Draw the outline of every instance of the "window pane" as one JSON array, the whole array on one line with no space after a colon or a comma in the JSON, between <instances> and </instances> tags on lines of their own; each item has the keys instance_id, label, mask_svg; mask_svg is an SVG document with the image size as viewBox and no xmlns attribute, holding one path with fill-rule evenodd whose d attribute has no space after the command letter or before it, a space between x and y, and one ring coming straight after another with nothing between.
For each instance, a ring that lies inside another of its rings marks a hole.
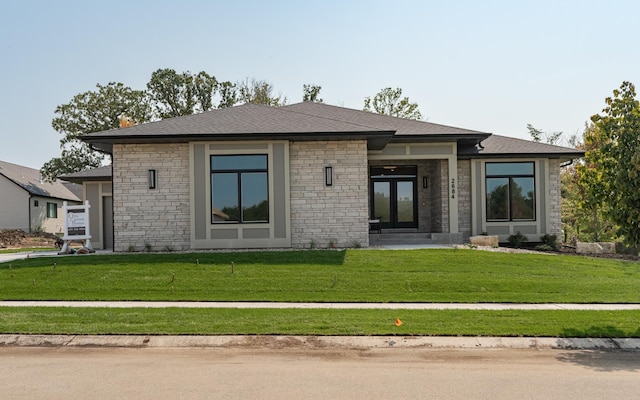
<instances>
[{"instance_id":1,"label":"window pane","mask_svg":"<svg viewBox=\"0 0 640 400\"><path fill-rule=\"evenodd\" d=\"M242 208L243 222L264 222L268 221L269 217L268 188L268 180L267 173L241 173L242 189Z\"/></svg>"},{"instance_id":2,"label":"window pane","mask_svg":"<svg viewBox=\"0 0 640 400\"><path fill-rule=\"evenodd\" d=\"M374 182L374 211L375 215L371 216L375 219L379 219L381 223L382 222L390 222L391 218L390 184L389 182L388 182Z\"/></svg>"},{"instance_id":3,"label":"window pane","mask_svg":"<svg viewBox=\"0 0 640 400\"><path fill-rule=\"evenodd\" d=\"M486 181L487 205L486 209L487 215L487 220L509 220L508 195L508 185L509 183L508 178L487 178Z\"/></svg>"},{"instance_id":4,"label":"window pane","mask_svg":"<svg viewBox=\"0 0 640 400\"><path fill-rule=\"evenodd\" d=\"M47 203L47 217L50 218L57 218L57 203Z\"/></svg>"},{"instance_id":5,"label":"window pane","mask_svg":"<svg viewBox=\"0 0 640 400\"><path fill-rule=\"evenodd\" d=\"M228 155L221 156L217 155L215 156L211 156L211 166L212 170L237 170L235 171L244 170L267 170L267 155Z\"/></svg>"},{"instance_id":6,"label":"window pane","mask_svg":"<svg viewBox=\"0 0 640 400\"><path fill-rule=\"evenodd\" d=\"M406 182L402 181L397 183L396 188L397 214L397 218L398 222L414 222L414 182Z\"/></svg>"},{"instance_id":7,"label":"window pane","mask_svg":"<svg viewBox=\"0 0 640 400\"><path fill-rule=\"evenodd\" d=\"M526 175L534 175L534 163L530 162L522 162L518 163L486 163L486 176L503 176Z\"/></svg>"},{"instance_id":8,"label":"window pane","mask_svg":"<svg viewBox=\"0 0 640 400\"><path fill-rule=\"evenodd\" d=\"M534 178L511 178L511 201L512 219L517 220L525 219L530 220L534 219L534 201L535 197Z\"/></svg>"},{"instance_id":9,"label":"window pane","mask_svg":"<svg viewBox=\"0 0 640 400\"><path fill-rule=\"evenodd\" d=\"M237 173L214 173L212 176L212 219L213 222L220 222L231 221L235 222L239 221L239 217L238 182Z\"/></svg>"}]
</instances>

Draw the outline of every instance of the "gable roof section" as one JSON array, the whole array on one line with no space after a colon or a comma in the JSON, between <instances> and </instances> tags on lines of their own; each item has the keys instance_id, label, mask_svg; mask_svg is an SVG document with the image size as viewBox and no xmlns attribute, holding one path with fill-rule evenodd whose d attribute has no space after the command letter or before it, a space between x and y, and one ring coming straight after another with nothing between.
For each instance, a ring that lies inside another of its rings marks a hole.
<instances>
[{"instance_id":1,"label":"gable roof section","mask_svg":"<svg viewBox=\"0 0 640 400\"><path fill-rule=\"evenodd\" d=\"M521 139L497 135L493 135L481 142L481 146L473 147L474 146L460 147L458 151L459 158L493 158L516 157L526 157L537 156L553 158L560 158L570 160L584 156L584 151L571 148L553 145Z\"/></svg>"},{"instance_id":2,"label":"gable roof section","mask_svg":"<svg viewBox=\"0 0 640 400\"><path fill-rule=\"evenodd\" d=\"M31 194L37 196L48 197L72 201L80 201L80 196L76 193L80 193L82 189L74 184L64 183L59 181L51 182L47 182L41 181L41 176L38 170L6 162L0 161L0 175L2 175Z\"/></svg>"}]
</instances>

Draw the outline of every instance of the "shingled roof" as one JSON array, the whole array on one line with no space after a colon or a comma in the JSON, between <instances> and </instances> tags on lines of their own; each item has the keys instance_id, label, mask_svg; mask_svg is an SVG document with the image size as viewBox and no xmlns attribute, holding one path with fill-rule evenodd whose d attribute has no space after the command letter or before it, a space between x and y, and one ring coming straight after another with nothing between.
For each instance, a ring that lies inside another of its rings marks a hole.
<instances>
[{"instance_id":1,"label":"shingled roof","mask_svg":"<svg viewBox=\"0 0 640 400\"><path fill-rule=\"evenodd\" d=\"M524 157L536 156L554 158L573 159L583 157L584 151L566 147L553 145L521 139L497 135L492 135L481 142L481 146L475 146L460 147L457 155L461 158L476 158L480 157L485 158Z\"/></svg>"},{"instance_id":2,"label":"shingled roof","mask_svg":"<svg viewBox=\"0 0 640 400\"><path fill-rule=\"evenodd\" d=\"M113 143L168 143L219 140L337 140L366 139L370 150L380 150L390 142L414 142L457 141L460 157L511 157L521 155L531 155L573 158L582 156L583 152L573 149L501 136L479 131L415 120L400 118L353 109L312 102L303 102L280 107L247 104L123 128L87 134L82 139L95 147L111 153Z\"/></svg>"},{"instance_id":3,"label":"shingled roof","mask_svg":"<svg viewBox=\"0 0 640 400\"><path fill-rule=\"evenodd\" d=\"M111 180L112 174L112 165L107 165L109 166L104 166L73 173L68 174L60 176L59 178L66 181L77 183L81 183L87 181L100 181Z\"/></svg>"},{"instance_id":4,"label":"shingled roof","mask_svg":"<svg viewBox=\"0 0 640 400\"><path fill-rule=\"evenodd\" d=\"M248 104L222 109L123 128L87 134L82 139L94 146L110 152L112 143L180 142L202 140L262 140L283 139L295 141L300 140L345 140L357 138L367 140L370 149L382 149L389 141L414 140L470 140L475 144L491 134L482 132L419 121L399 118L352 109L311 102L304 102L276 108L262 105Z\"/></svg>"},{"instance_id":5,"label":"shingled roof","mask_svg":"<svg viewBox=\"0 0 640 400\"><path fill-rule=\"evenodd\" d=\"M2 161L0 161L0 174L32 195L72 201L80 201L81 192L82 190L81 186L71 183L62 182L58 180L54 182L46 182L42 180L39 170L34 169Z\"/></svg>"}]
</instances>

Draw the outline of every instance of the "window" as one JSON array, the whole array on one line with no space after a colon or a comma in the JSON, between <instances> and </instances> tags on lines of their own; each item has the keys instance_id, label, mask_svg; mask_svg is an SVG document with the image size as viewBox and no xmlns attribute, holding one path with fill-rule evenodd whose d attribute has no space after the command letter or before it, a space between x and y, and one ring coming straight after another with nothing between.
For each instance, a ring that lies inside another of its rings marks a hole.
<instances>
[{"instance_id":1,"label":"window","mask_svg":"<svg viewBox=\"0 0 640 400\"><path fill-rule=\"evenodd\" d=\"M38 200L34 200L34 207L39 207L39 202Z\"/></svg>"},{"instance_id":2,"label":"window","mask_svg":"<svg viewBox=\"0 0 640 400\"><path fill-rule=\"evenodd\" d=\"M212 155L211 160L211 194L212 223L257 223L269 221L268 183L267 155Z\"/></svg>"},{"instance_id":3,"label":"window","mask_svg":"<svg viewBox=\"0 0 640 400\"><path fill-rule=\"evenodd\" d=\"M486 212L488 221L535 220L535 179L533 162L507 162L503 163L485 163L486 183Z\"/></svg>"},{"instance_id":4,"label":"window","mask_svg":"<svg viewBox=\"0 0 640 400\"><path fill-rule=\"evenodd\" d=\"M47 217L50 218L57 218L57 203L53 203L47 202Z\"/></svg>"}]
</instances>

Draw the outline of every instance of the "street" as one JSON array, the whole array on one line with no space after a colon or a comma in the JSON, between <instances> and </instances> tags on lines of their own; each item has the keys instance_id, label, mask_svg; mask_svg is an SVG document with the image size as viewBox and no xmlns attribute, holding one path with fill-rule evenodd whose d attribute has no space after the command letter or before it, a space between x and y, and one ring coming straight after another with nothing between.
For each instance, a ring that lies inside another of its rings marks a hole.
<instances>
[{"instance_id":1,"label":"street","mask_svg":"<svg viewBox=\"0 0 640 400\"><path fill-rule=\"evenodd\" d=\"M0 399L331 399L627 399L640 398L640 352L533 349L452 349L405 348L371 349L328 348L324 349L272 348L257 345L253 348L241 347L209 348L130 348L0 347Z\"/></svg>"}]
</instances>

